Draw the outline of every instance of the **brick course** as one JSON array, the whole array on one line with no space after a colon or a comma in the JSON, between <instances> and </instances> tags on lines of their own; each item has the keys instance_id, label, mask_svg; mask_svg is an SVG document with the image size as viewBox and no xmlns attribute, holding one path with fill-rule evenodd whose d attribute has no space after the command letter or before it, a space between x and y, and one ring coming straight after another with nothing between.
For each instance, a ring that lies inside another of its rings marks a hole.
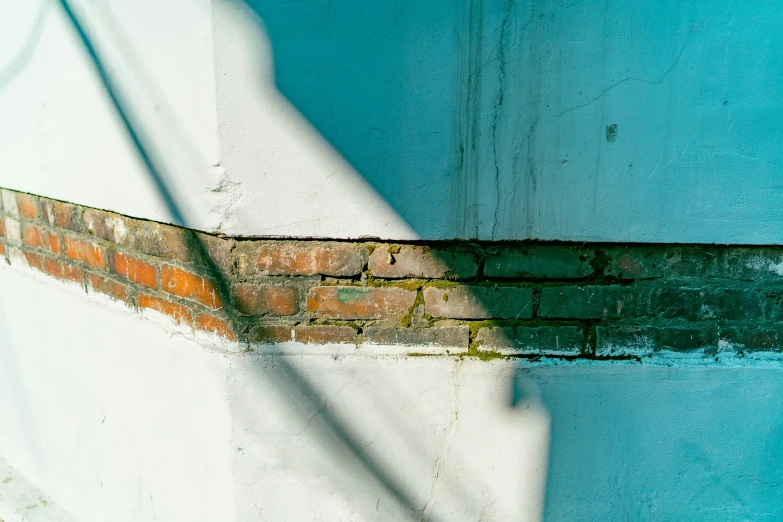
<instances>
[{"instance_id":1,"label":"brick course","mask_svg":"<svg viewBox=\"0 0 783 522\"><path fill-rule=\"evenodd\" d=\"M258 240L217 236L7 190L0 190L0 253L3 265L22 265L84 291L105 294L135 309L153 309L186 328L212 333L231 341L262 344L295 341L311 344L401 345L410 348L436 346L470 356L637 357L663 350L694 351L710 356L722 350L783 352L783 247L737 247L706 245L613 245L607 244L442 242L406 244L372 241Z\"/></svg>"}]
</instances>

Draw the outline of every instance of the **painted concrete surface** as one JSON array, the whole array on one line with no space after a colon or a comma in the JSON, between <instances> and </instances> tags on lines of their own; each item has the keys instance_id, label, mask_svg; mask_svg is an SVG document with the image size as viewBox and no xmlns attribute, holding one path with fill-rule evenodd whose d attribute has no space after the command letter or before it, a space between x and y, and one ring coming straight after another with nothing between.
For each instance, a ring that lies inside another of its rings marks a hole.
<instances>
[{"instance_id":1,"label":"painted concrete surface","mask_svg":"<svg viewBox=\"0 0 783 522\"><path fill-rule=\"evenodd\" d=\"M630 0L582 0L577 2L484 0L427 3L368 1L359 6L329 2L271 2L227 0L117 2L72 0L144 145L191 227L242 235L333 237L528 239L745 243L780 243L783 236L780 172L782 17L776 5L755 0L738 4L724 0L689 2L671 0L643 6ZM0 153L4 162L0 185L156 220L172 221L171 212L136 153L82 46L56 2L10 4L0 8Z\"/></svg>"},{"instance_id":2,"label":"painted concrete surface","mask_svg":"<svg viewBox=\"0 0 783 522\"><path fill-rule=\"evenodd\" d=\"M783 368L779 357L713 360L664 357L649 363L537 363L434 356L428 357L352 353L326 345L296 354L297 343L269 350L269 355L225 353L95 295L86 299L79 289L4 268L0 271L1 369L0 405L7 421L0 424L0 456L27 481L79 520L510 520L716 520L779 520L783 457L780 447Z\"/></svg>"}]
</instances>

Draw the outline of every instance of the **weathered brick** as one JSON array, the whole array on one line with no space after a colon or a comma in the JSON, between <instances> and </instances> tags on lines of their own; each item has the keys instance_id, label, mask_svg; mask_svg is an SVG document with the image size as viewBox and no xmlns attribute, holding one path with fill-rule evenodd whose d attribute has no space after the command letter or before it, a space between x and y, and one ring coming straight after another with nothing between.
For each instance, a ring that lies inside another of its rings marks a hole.
<instances>
[{"instance_id":1,"label":"weathered brick","mask_svg":"<svg viewBox=\"0 0 783 522\"><path fill-rule=\"evenodd\" d=\"M16 202L15 193L9 190L5 189L0 189L0 200L2 200L3 212L10 215L19 217L18 206Z\"/></svg>"},{"instance_id":2,"label":"weathered brick","mask_svg":"<svg viewBox=\"0 0 783 522\"><path fill-rule=\"evenodd\" d=\"M487 277L500 278L532 278L536 279L547 278L564 279L583 278L592 274L594 269L590 266L595 254L591 251L577 246L559 245L524 245L522 246L501 248L488 254L485 263L484 273Z\"/></svg>"},{"instance_id":3,"label":"weathered brick","mask_svg":"<svg viewBox=\"0 0 783 522\"><path fill-rule=\"evenodd\" d=\"M37 219L39 215L38 200L36 196L17 192L15 195L19 216L31 219Z\"/></svg>"},{"instance_id":4,"label":"weathered brick","mask_svg":"<svg viewBox=\"0 0 783 522\"><path fill-rule=\"evenodd\" d=\"M47 257L43 257L43 263L44 271L48 274L59 279L68 280L80 283L83 282L84 276L84 272L79 268L69 264L63 263L57 260Z\"/></svg>"},{"instance_id":5,"label":"weathered brick","mask_svg":"<svg viewBox=\"0 0 783 522\"><path fill-rule=\"evenodd\" d=\"M203 266L218 270L224 277L232 272L232 258L231 253L235 244L234 240L230 239L225 239L198 232L195 236L201 247L202 255L208 258L207 262L199 263Z\"/></svg>"},{"instance_id":6,"label":"weathered brick","mask_svg":"<svg viewBox=\"0 0 783 522\"><path fill-rule=\"evenodd\" d=\"M75 261L84 263L96 269L106 270L106 254L103 248L94 244L70 237L65 237L65 252L66 256Z\"/></svg>"},{"instance_id":7,"label":"weathered brick","mask_svg":"<svg viewBox=\"0 0 783 522\"><path fill-rule=\"evenodd\" d=\"M427 313L435 317L443 317L455 319L528 319L532 317L532 290L528 288L501 286L474 286L463 285L445 288L429 287L424 288L424 300Z\"/></svg>"},{"instance_id":8,"label":"weathered brick","mask_svg":"<svg viewBox=\"0 0 783 522\"><path fill-rule=\"evenodd\" d=\"M0 217L0 237L6 237L6 232L5 219L2 217Z\"/></svg>"},{"instance_id":9,"label":"weathered brick","mask_svg":"<svg viewBox=\"0 0 783 522\"><path fill-rule=\"evenodd\" d=\"M41 215L42 219L51 225L79 232L83 230L79 209L76 205L45 199L41 199Z\"/></svg>"},{"instance_id":10,"label":"weathered brick","mask_svg":"<svg viewBox=\"0 0 783 522\"><path fill-rule=\"evenodd\" d=\"M360 274L364 265L364 261L355 244L336 242L314 242L285 242L279 243L257 242L242 242L237 245L237 259L240 273L247 276L256 273L268 275L286 275L301 276L324 275L345 277Z\"/></svg>"},{"instance_id":11,"label":"weathered brick","mask_svg":"<svg viewBox=\"0 0 783 522\"><path fill-rule=\"evenodd\" d=\"M733 247L718 250L716 266L710 275L714 278L742 281L773 281L778 282L783 281L783 250L779 247Z\"/></svg>"},{"instance_id":12,"label":"weathered brick","mask_svg":"<svg viewBox=\"0 0 783 522\"><path fill-rule=\"evenodd\" d=\"M730 343L736 347L748 351L783 351L783 327L775 325L767 326L744 326L740 327L736 326L722 328L720 334L720 338Z\"/></svg>"},{"instance_id":13,"label":"weathered brick","mask_svg":"<svg viewBox=\"0 0 783 522\"><path fill-rule=\"evenodd\" d=\"M169 265L163 265L161 268L161 288L166 292L181 297L193 300L201 303L208 307L215 309L221 308L222 302L217 285L212 281L201 276Z\"/></svg>"},{"instance_id":14,"label":"weathered brick","mask_svg":"<svg viewBox=\"0 0 783 522\"><path fill-rule=\"evenodd\" d=\"M625 246L608 247L605 252L609 259L604 274L624 279L687 278L695 278L704 277L715 272L717 259L715 254L707 247L695 245L689 246Z\"/></svg>"},{"instance_id":15,"label":"weathered brick","mask_svg":"<svg viewBox=\"0 0 783 522\"><path fill-rule=\"evenodd\" d=\"M317 325L305 326L299 325L294 328L294 336L296 341L308 344L343 344L347 343L352 344L356 342L357 334L356 330L347 326L335 326Z\"/></svg>"},{"instance_id":16,"label":"weathered brick","mask_svg":"<svg viewBox=\"0 0 783 522\"><path fill-rule=\"evenodd\" d=\"M263 315L267 314L284 315L291 315L296 314L298 310L295 288L274 285L258 284L236 284L232 289L232 298L237 310L244 315Z\"/></svg>"},{"instance_id":17,"label":"weathered brick","mask_svg":"<svg viewBox=\"0 0 783 522\"><path fill-rule=\"evenodd\" d=\"M43 264L43 259L41 255L31 252L27 251L23 251L24 256L29 266L43 272L44 271Z\"/></svg>"},{"instance_id":18,"label":"weathered brick","mask_svg":"<svg viewBox=\"0 0 783 522\"><path fill-rule=\"evenodd\" d=\"M122 246L133 247L135 238L135 222L128 218L100 210L89 209L85 209L83 215L83 220L84 228L92 235L99 238L116 244Z\"/></svg>"},{"instance_id":19,"label":"weathered brick","mask_svg":"<svg viewBox=\"0 0 783 522\"><path fill-rule=\"evenodd\" d=\"M596 330L597 340L596 353L603 356L620 355L638 355L661 350L687 351L716 348L718 343L718 331L715 325L706 323L689 326L674 325L668 326L598 326Z\"/></svg>"},{"instance_id":20,"label":"weathered brick","mask_svg":"<svg viewBox=\"0 0 783 522\"><path fill-rule=\"evenodd\" d=\"M195 327L200 330L216 334L220 336L233 341L237 341L237 336L229 321L210 314L201 314L196 318Z\"/></svg>"},{"instance_id":21,"label":"weathered brick","mask_svg":"<svg viewBox=\"0 0 783 522\"><path fill-rule=\"evenodd\" d=\"M185 262L190 262L194 258L190 242L192 232L172 226L149 222L138 222L134 224L132 231L135 237L135 248L148 255Z\"/></svg>"},{"instance_id":22,"label":"weathered brick","mask_svg":"<svg viewBox=\"0 0 783 522\"><path fill-rule=\"evenodd\" d=\"M414 304L416 293L398 288L358 287L352 286L311 287L307 298L308 310L323 313L331 317L341 319L367 319L398 318L404 316Z\"/></svg>"},{"instance_id":23,"label":"weathered brick","mask_svg":"<svg viewBox=\"0 0 783 522\"><path fill-rule=\"evenodd\" d=\"M476 340L480 350L496 350L502 353L523 354L578 355L581 351L583 344L584 334L581 328L576 326L541 326L537 327L521 326L510 326L508 327L481 327L477 333Z\"/></svg>"},{"instance_id":24,"label":"weathered brick","mask_svg":"<svg viewBox=\"0 0 783 522\"><path fill-rule=\"evenodd\" d=\"M137 303L139 307L144 308L151 309L170 317L179 323L191 323L191 315L188 309L182 305L161 299L157 297L145 294L138 295Z\"/></svg>"},{"instance_id":25,"label":"weathered brick","mask_svg":"<svg viewBox=\"0 0 783 522\"><path fill-rule=\"evenodd\" d=\"M94 291L100 292L122 301L127 301L127 294L124 286L105 278L92 274L88 274L87 278L90 286Z\"/></svg>"},{"instance_id":26,"label":"weathered brick","mask_svg":"<svg viewBox=\"0 0 783 522\"><path fill-rule=\"evenodd\" d=\"M620 286L562 286L560 287L547 287L542 289L539 316L546 318L601 319L612 319L645 315L648 295L646 290Z\"/></svg>"},{"instance_id":27,"label":"weathered brick","mask_svg":"<svg viewBox=\"0 0 783 522\"><path fill-rule=\"evenodd\" d=\"M469 278L475 276L478 268L476 261L471 254L464 252L440 250L417 246L402 246L396 249L386 246L378 246L369 257L369 268L375 277L392 279L409 277L422 278Z\"/></svg>"},{"instance_id":28,"label":"weathered brick","mask_svg":"<svg viewBox=\"0 0 783 522\"><path fill-rule=\"evenodd\" d=\"M158 273L156 267L135 257L118 252L113 252L112 259L112 269L115 273L128 280L151 289L156 289L158 286Z\"/></svg>"},{"instance_id":29,"label":"weathered brick","mask_svg":"<svg viewBox=\"0 0 783 522\"><path fill-rule=\"evenodd\" d=\"M5 246L1 241L0 243L0 256L5 256L6 251Z\"/></svg>"},{"instance_id":30,"label":"weathered brick","mask_svg":"<svg viewBox=\"0 0 783 522\"><path fill-rule=\"evenodd\" d=\"M57 234L52 234L34 225L27 223L21 223L22 243L31 248L41 248L49 251L55 254L60 254L62 249L60 238Z\"/></svg>"},{"instance_id":31,"label":"weathered brick","mask_svg":"<svg viewBox=\"0 0 783 522\"><path fill-rule=\"evenodd\" d=\"M746 288L736 289L714 288L692 288L675 287L660 289L654 292L651 298L651 314L663 318L681 318L693 320L726 319L726 320L759 319L764 315L764 305L765 299L755 290Z\"/></svg>"},{"instance_id":32,"label":"weathered brick","mask_svg":"<svg viewBox=\"0 0 783 522\"><path fill-rule=\"evenodd\" d=\"M248 342L252 343L267 344L273 344L287 342L291 341L294 328L292 325L258 325L250 329L248 336Z\"/></svg>"},{"instance_id":33,"label":"weathered brick","mask_svg":"<svg viewBox=\"0 0 783 522\"><path fill-rule=\"evenodd\" d=\"M467 350L470 336L469 327L465 326L454 326L423 328L409 328L369 326L363 329L365 341L372 344L389 345L422 346L441 346Z\"/></svg>"}]
</instances>

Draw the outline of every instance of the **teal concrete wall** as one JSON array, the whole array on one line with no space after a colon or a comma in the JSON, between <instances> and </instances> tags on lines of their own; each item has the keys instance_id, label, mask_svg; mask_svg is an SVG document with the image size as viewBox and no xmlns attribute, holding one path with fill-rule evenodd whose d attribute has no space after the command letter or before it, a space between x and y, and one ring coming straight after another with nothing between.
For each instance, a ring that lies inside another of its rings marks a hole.
<instances>
[{"instance_id":1,"label":"teal concrete wall","mask_svg":"<svg viewBox=\"0 0 783 522\"><path fill-rule=\"evenodd\" d=\"M756 0L740 3L725 0L640 2L628 0L468 0L461 2L368 1L360 3L315 1L269 2L247 0L262 19L271 40L278 88L424 238L540 239L666 242L783 243L783 176L781 170L783 118L783 11L778 4Z\"/></svg>"}]
</instances>

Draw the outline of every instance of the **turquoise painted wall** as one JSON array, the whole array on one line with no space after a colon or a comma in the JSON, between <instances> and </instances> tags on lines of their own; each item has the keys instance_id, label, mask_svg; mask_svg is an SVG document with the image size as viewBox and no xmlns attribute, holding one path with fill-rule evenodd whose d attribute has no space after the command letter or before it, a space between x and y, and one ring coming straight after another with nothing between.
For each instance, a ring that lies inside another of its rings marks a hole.
<instances>
[{"instance_id":1,"label":"turquoise painted wall","mask_svg":"<svg viewBox=\"0 0 783 522\"><path fill-rule=\"evenodd\" d=\"M263 2L247 0L263 20L272 43L278 88L424 238L541 239L661 242L783 243L783 176L781 169L783 122L783 9L775 2L725 0L638 2L627 0L478 0L426 2L403 0Z\"/></svg>"}]
</instances>

